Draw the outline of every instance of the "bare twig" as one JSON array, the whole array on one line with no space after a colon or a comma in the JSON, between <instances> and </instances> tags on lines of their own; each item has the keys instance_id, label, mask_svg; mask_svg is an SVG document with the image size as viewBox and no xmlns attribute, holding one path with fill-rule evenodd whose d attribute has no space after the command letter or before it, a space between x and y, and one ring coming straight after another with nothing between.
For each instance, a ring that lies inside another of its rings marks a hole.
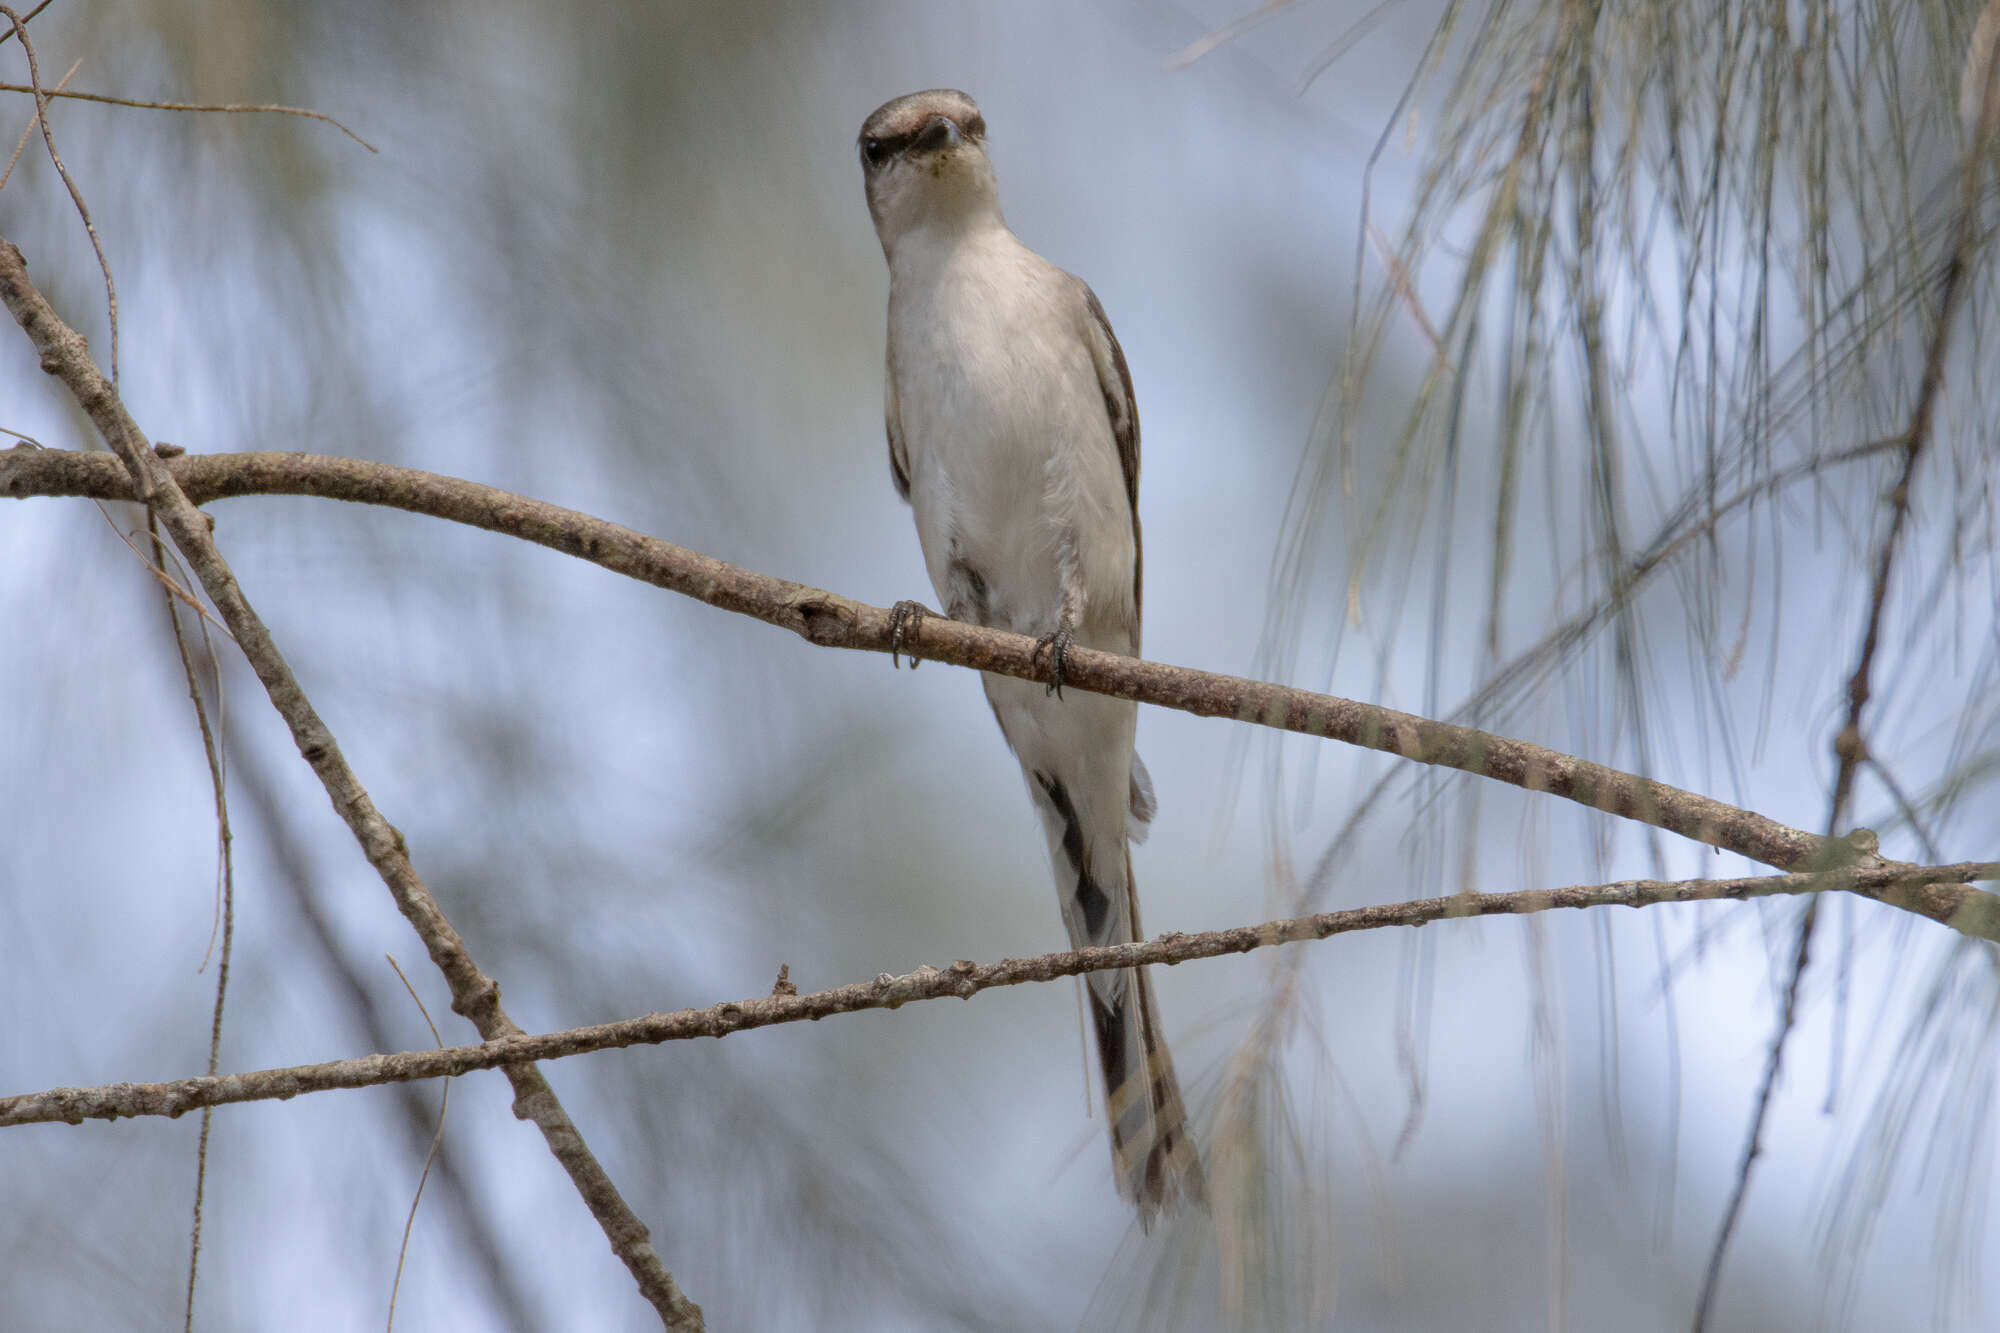
<instances>
[{"instance_id":1,"label":"bare twig","mask_svg":"<svg viewBox=\"0 0 2000 1333\"><path fill-rule=\"evenodd\" d=\"M1859 766L1870 755L1861 722L1872 693L1872 674L1886 608L1891 577L1911 509L1911 492L1940 394L1950 337L1971 264L1988 149L1997 128L1993 92L2000 83L2000 63L1987 59L1977 102L1978 116L1961 162L1961 197L1941 283L1938 311L1910 424L1903 437L1901 469L1888 497L1889 525L1876 556L1865 629L1848 686L1846 721L1832 745L1838 764L1825 828L1830 837L1847 815ZM1705 1333L1718 1289L1723 1264L1740 1216L1760 1150L1786 1048L1795 1024L1797 999L1817 923L1819 899L1809 899L1799 922L1780 1014L1754 1104L1751 1127L1707 1265L1693 1323L1693 1333Z\"/></svg>"},{"instance_id":2,"label":"bare twig","mask_svg":"<svg viewBox=\"0 0 2000 1333\"><path fill-rule=\"evenodd\" d=\"M309 109L279 104L209 104L137 99L80 91L65 92L59 88L45 93L48 98L60 97L129 108L198 113L247 114L276 114L312 119L329 124L372 153L379 153L379 149L331 115ZM0 92L32 92L32 86L0 83Z\"/></svg>"},{"instance_id":3,"label":"bare twig","mask_svg":"<svg viewBox=\"0 0 2000 1333\"><path fill-rule=\"evenodd\" d=\"M1872 693L1872 670L1879 643L1893 566L1908 522L1916 470L1928 440L1943 377L1950 336L1969 272L1976 233L1986 149L1995 132L1994 111L1991 107L1982 118L1962 168L1963 188L1952 244L1942 278L1938 314L1909 428L1902 438L1902 467L1887 500L1891 519L1876 559L1866 626L1848 688L1848 710L1845 725L1833 744L1838 767L1828 820L1828 834L1846 817L1856 772L1868 752L1860 723ZM2000 62L1987 71L1989 93L2000 73Z\"/></svg>"},{"instance_id":4,"label":"bare twig","mask_svg":"<svg viewBox=\"0 0 2000 1333\"><path fill-rule=\"evenodd\" d=\"M297 825L307 816L282 800L268 758L261 748L245 744L241 730L230 735L225 756L239 792L249 803L249 817L261 830L273 875L272 886L286 888L305 930L290 952L295 962L316 948L359 1031L358 1040L370 1050L397 1049L373 970L366 976L342 943L320 891ZM480 1326L492 1333L527 1333L535 1326L528 1316L531 1303L521 1289L518 1268L502 1253L493 1216L475 1199L466 1172L449 1147L441 1147L433 1164L427 1196L451 1213L463 1239L455 1258L459 1270L482 1274L496 1312ZM412 1131L426 1147L434 1139L435 1108L427 1104L421 1085L401 1085L399 1107Z\"/></svg>"},{"instance_id":5,"label":"bare twig","mask_svg":"<svg viewBox=\"0 0 2000 1333\"><path fill-rule=\"evenodd\" d=\"M1327 738L1559 796L1620 817L1635 819L1780 869L1809 868L1829 840L1706 797L1527 742L1312 691L1124 657L1079 646L1066 663L1065 686L1171 708ZM479 484L386 464L306 454L263 452L175 457L158 465L196 503L249 494L304 494L386 506L448 519L534 542L635 578L792 631L818 645L887 653L892 635L889 612L821 589L755 572L588 515ZM900 643L903 654L1034 680L1045 680L1047 667L1029 637L929 616ZM133 484L102 454L18 449L0 452L0 496L57 495L132 498Z\"/></svg>"},{"instance_id":6,"label":"bare twig","mask_svg":"<svg viewBox=\"0 0 2000 1333\"><path fill-rule=\"evenodd\" d=\"M228 631L189 589L169 571L163 558L149 558L105 508L103 501L95 501L99 513L108 528L160 585L169 598L180 600L204 621L204 637L211 628L230 638ZM0 425L0 434L10 435L23 442L16 449L41 450L47 448L40 441ZM156 557L172 555L154 542ZM173 446L161 446L158 450L162 456L170 456Z\"/></svg>"},{"instance_id":7,"label":"bare twig","mask_svg":"<svg viewBox=\"0 0 2000 1333\"><path fill-rule=\"evenodd\" d=\"M165 597L170 601L179 600L203 621L204 636L212 626L225 637L233 639L228 630L169 568L169 561L178 564L178 557L158 543L156 533L153 544L154 556L149 558L99 501L98 509L107 526L160 586ZM149 513L149 527L154 521Z\"/></svg>"},{"instance_id":8,"label":"bare twig","mask_svg":"<svg viewBox=\"0 0 2000 1333\"><path fill-rule=\"evenodd\" d=\"M696 1039L942 998L967 998L989 989L1052 981L1097 971L1179 963L1388 927L1417 927L1451 919L1612 906L1636 907L1845 890L1925 917L1974 937L2000 942L2000 895L1970 887L1972 881L2000 879L2000 861L1940 866L1884 865L1725 880L1633 881L1497 894L1466 893L1326 913L1196 934L1167 934L1152 940L980 964L964 961L803 995L775 991L744 1000L537 1035L515 1035L470 1046L362 1057L313 1065L159 1083L121 1083L82 1088L61 1088L0 1098L0 1125L179 1115L198 1108L440 1077L637 1045Z\"/></svg>"},{"instance_id":9,"label":"bare twig","mask_svg":"<svg viewBox=\"0 0 2000 1333\"><path fill-rule=\"evenodd\" d=\"M1167 73L1178 72L1190 66L1222 46L1228 44L1291 6L1294 0L1265 0L1256 9L1211 31L1168 58L1163 65Z\"/></svg>"},{"instance_id":10,"label":"bare twig","mask_svg":"<svg viewBox=\"0 0 2000 1333\"><path fill-rule=\"evenodd\" d=\"M50 6L53 0L42 0L17 21L23 26L30 22ZM0 45L3 45L14 37L14 30L10 28L0 34Z\"/></svg>"},{"instance_id":11,"label":"bare twig","mask_svg":"<svg viewBox=\"0 0 2000 1333\"><path fill-rule=\"evenodd\" d=\"M374 805L211 539L208 521L180 489L172 473L127 413L115 389L90 358L84 339L60 319L31 281L19 250L0 237L0 298L33 343L44 370L60 378L129 472L131 489L149 505L201 582L320 782L451 987L454 1006L489 1040L521 1032L500 1004L498 987L477 966L410 861L403 838ZM515 1114L536 1124L645 1295L670 1330L703 1328L700 1309L682 1294L655 1252L645 1227L626 1204L541 1075L531 1064L516 1064L505 1070L516 1091Z\"/></svg>"},{"instance_id":12,"label":"bare twig","mask_svg":"<svg viewBox=\"0 0 2000 1333\"><path fill-rule=\"evenodd\" d=\"M1386 274L1391 286L1410 314L1411 318L1432 348L1438 367L1455 376L1458 370L1450 362L1442 339L1425 309L1414 278L1405 259L1396 253L1378 227L1371 223L1366 226L1365 234Z\"/></svg>"},{"instance_id":13,"label":"bare twig","mask_svg":"<svg viewBox=\"0 0 2000 1333\"><path fill-rule=\"evenodd\" d=\"M393 1333L395 1307L411 1234L424 1188L441 1147L449 1100L450 1078L445 1078L433 1136L407 1216L400 1243L385 1328L386 1333ZM441 1035L419 996L393 955L385 955L432 1033L435 1045L441 1050L444 1045Z\"/></svg>"},{"instance_id":14,"label":"bare twig","mask_svg":"<svg viewBox=\"0 0 2000 1333\"><path fill-rule=\"evenodd\" d=\"M4 189L28 142L41 122L41 110L39 106L20 136L4 170L0 170L0 189ZM49 95L53 97L60 94L82 64L80 57L70 68Z\"/></svg>"},{"instance_id":15,"label":"bare twig","mask_svg":"<svg viewBox=\"0 0 2000 1333\"><path fill-rule=\"evenodd\" d=\"M50 94L42 87L36 55L25 29L25 20L9 7L0 4L0 13L11 21L14 34L19 37L30 73L30 88L36 99L36 124L40 130L50 159L62 180L85 227L100 266L107 294L110 344L110 379L114 386L119 379L119 331L117 294L109 265L88 207L56 148L47 113Z\"/></svg>"},{"instance_id":16,"label":"bare twig","mask_svg":"<svg viewBox=\"0 0 2000 1333\"><path fill-rule=\"evenodd\" d=\"M163 592L163 601L193 707L211 783L217 830L217 891L216 920L209 947L214 950L218 934L220 946L208 1049L207 1072L212 1076L218 1072L221 1034L233 951L234 896L232 840L218 722L213 726L173 594ZM212 1111L204 1108L198 1139L197 1175L192 1214L184 1328L189 1333L194 1329L194 1305L201 1244L208 1146L210 1141ZM167 559L154 512L148 509L147 524L155 568L163 570ZM218 672L218 714L220 710L220 680Z\"/></svg>"}]
</instances>

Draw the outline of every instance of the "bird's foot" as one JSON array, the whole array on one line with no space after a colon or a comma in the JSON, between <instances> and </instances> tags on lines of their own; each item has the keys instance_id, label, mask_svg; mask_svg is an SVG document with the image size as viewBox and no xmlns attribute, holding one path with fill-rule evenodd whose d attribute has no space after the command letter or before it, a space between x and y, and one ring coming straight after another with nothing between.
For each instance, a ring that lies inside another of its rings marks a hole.
<instances>
[{"instance_id":1,"label":"bird's foot","mask_svg":"<svg viewBox=\"0 0 2000 1333\"><path fill-rule=\"evenodd\" d=\"M913 643L924 619L935 614L921 603L910 600L900 600L891 608L890 615L892 667L900 666L899 654L905 643ZM911 670L916 670L920 660L912 652L909 664Z\"/></svg>"},{"instance_id":2,"label":"bird's foot","mask_svg":"<svg viewBox=\"0 0 2000 1333\"><path fill-rule=\"evenodd\" d=\"M1068 617L1060 619L1056 630L1039 637L1031 656L1031 661L1039 659L1045 651L1049 659L1049 677L1047 692L1060 698L1067 673L1069 652L1075 641L1074 631Z\"/></svg>"}]
</instances>

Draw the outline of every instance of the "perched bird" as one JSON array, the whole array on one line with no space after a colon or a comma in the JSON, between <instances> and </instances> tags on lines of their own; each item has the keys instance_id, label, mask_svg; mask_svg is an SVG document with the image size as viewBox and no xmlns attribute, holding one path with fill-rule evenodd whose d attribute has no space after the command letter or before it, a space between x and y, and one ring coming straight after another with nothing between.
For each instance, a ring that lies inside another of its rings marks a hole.
<instances>
[{"instance_id":1,"label":"perched bird","mask_svg":"<svg viewBox=\"0 0 2000 1333\"><path fill-rule=\"evenodd\" d=\"M1027 249L1003 221L982 112L965 93L940 89L901 96L869 115L858 138L868 205L889 266L886 417L891 480L912 509L929 575L949 617L1035 636L1050 664L1051 686L989 673L982 678L988 701L1020 765L1046 834L1065 924L1074 947L1126 943L1142 937L1128 841L1141 839L1156 807L1149 777L1133 750L1138 709L1132 702L1060 690L1068 650L1075 644L1133 656L1140 651L1141 551L1138 513L1139 429L1128 366L1098 299L1086 284ZM1204 1198L1202 1173L1147 973L1135 969L1088 974L1089 1005L1104 1079L1115 1179L1148 1227L1161 1211ZM924 612L913 602L898 607L898 641Z\"/></svg>"}]
</instances>

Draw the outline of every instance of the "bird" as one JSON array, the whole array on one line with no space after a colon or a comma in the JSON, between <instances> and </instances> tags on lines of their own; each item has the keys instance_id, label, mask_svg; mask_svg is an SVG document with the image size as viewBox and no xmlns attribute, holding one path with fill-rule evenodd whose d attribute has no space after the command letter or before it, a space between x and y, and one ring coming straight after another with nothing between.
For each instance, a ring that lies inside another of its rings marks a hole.
<instances>
[{"instance_id":1,"label":"bird","mask_svg":"<svg viewBox=\"0 0 2000 1333\"><path fill-rule=\"evenodd\" d=\"M889 269L885 411L891 482L913 513L927 572L949 618L1037 637L1036 659L1048 659L1048 684L984 673L985 697L1020 767L1046 837L1063 919L1073 947L1121 944L1143 938L1129 844L1143 838L1157 808L1150 777L1135 752L1136 703L1061 688L1070 650L1077 645L1135 657L1141 649L1142 553L1138 511L1139 427L1129 367L1101 304L1088 285L1027 248L1004 221L981 109L961 90L934 89L896 97L868 116L857 138L867 202ZM1115 1184L1148 1230L1161 1214L1205 1202L1204 1177L1150 981L1144 968L1087 973L1088 1006L1102 1073ZM926 610L904 601L894 611L893 646L913 640Z\"/></svg>"}]
</instances>

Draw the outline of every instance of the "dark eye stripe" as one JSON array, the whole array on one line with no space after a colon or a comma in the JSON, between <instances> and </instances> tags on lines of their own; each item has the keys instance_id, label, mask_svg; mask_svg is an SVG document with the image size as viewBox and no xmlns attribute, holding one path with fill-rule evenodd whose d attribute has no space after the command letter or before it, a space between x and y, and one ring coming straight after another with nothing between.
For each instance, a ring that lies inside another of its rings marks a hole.
<instances>
[{"instance_id":1,"label":"dark eye stripe","mask_svg":"<svg viewBox=\"0 0 2000 1333\"><path fill-rule=\"evenodd\" d=\"M921 128L904 134L885 136L863 137L859 144L860 155L866 165L878 167L900 154L922 135ZM976 114L960 126L961 133L967 137L983 141L986 137L987 127L982 115Z\"/></svg>"},{"instance_id":2,"label":"dark eye stripe","mask_svg":"<svg viewBox=\"0 0 2000 1333\"><path fill-rule=\"evenodd\" d=\"M865 138L861 141L860 150L864 162L872 166L879 166L908 147L918 135L912 133L894 136Z\"/></svg>"}]
</instances>

